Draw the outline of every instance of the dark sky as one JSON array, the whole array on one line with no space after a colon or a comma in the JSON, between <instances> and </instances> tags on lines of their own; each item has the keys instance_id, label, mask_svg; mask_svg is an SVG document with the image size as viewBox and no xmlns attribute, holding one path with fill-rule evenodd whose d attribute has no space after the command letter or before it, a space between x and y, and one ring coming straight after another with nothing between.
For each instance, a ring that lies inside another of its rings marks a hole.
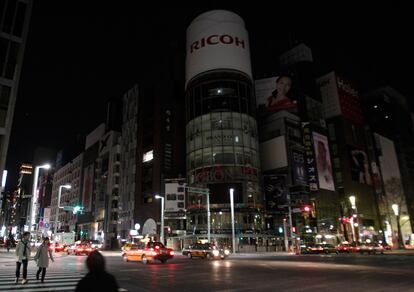
<instances>
[{"instance_id":1,"label":"dark sky","mask_svg":"<svg viewBox=\"0 0 414 292\"><path fill-rule=\"evenodd\" d=\"M245 21L250 37L253 72L256 77L277 72L277 56L287 48L292 37L303 41L312 48L315 60L322 72L335 67L349 79L354 80L362 91L384 84L390 84L406 95L410 101L413 94L410 70L414 68L413 51L410 9L402 4L390 4L373 7L375 1L363 6L348 1L331 6L326 4L316 6L290 1L288 5L270 1L249 1L247 6L226 4L222 1L210 1L198 6L191 6L191 2L182 2L180 7L158 3L152 7L144 5L139 1L105 4L100 1L86 5L81 1L35 1L16 108L7 164L11 176L8 182L9 186L16 184L15 177L19 163L31 160L35 146L42 146L60 149L74 142L79 135L83 136L104 120L106 103L109 98L120 96L136 82L156 83L159 75L167 67L174 67L174 78L181 82L184 76L185 31L192 19L202 12L212 9L227 9L238 13Z\"/></svg>"}]
</instances>

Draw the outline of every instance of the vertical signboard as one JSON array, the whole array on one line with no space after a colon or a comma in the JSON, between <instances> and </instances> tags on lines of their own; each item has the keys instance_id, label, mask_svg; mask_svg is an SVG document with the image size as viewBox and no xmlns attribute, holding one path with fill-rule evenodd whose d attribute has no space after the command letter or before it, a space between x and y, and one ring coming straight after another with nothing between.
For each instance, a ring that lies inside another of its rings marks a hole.
<instances>
[{"instance_id":1,"label":"vertical signboard","mask_svg":"<svg viewBox=\"0 0 414 292\"><path fill-rule=\"evenodd\" d=\"M307 185L307 179L305 161L306 160L304 152L296 149L293 149L291 153L292 153L292 163L293 181L295 185Z\"/></svg>"},{"instance_id":2,"label":"vertical signboard","mask_svg":"<svg viewBox=\"0 0 414 292\"><path fill-rule=\"evenodd\" d=\"M264 175L264 189L266 201L266 209L268 214L282 214L284 209L288 203L287 199L286 176L282 175Z\"/></svg>"},{"instance_id":3,"label":"vertical signboard","mask_svg":"<svg viewBox=\"0 0 414 292\"><path fill-rule=\"evenodd\" d=\"M310 191L317 191L318 189L318 182L316 170L316 165L313 152L313 147L312 142L311 131L308 123L304 123L303 126L303 142L305 150L305 159L306 171L308 178L308 180Z\"/></svg>"},{"instance_id":4,"label":"vertical signboard","mask_svg":"<svg viewBox=\"0 0 414 292\"><path fill-rule=\"evenodd\" d=\"M333 175L332 167L329 148L328 141L327 137L318 133L314 132L312 134L317 169L319 185L319 188L332 191L335 191Z\"/></svg>"}]
</instances>

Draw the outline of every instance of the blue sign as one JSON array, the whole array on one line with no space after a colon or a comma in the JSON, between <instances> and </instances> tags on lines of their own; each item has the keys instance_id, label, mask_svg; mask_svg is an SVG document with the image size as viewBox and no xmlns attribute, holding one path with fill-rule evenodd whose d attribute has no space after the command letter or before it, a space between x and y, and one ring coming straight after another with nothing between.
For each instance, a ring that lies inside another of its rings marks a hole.
<instances>
[{"instance_id":1,"label":"blue sign","mask_svg":"<svg viewBox=\"0 0 414 292\"><path fill-rule=\"evenodd\" d=\"M44 226L45 228L49 228L50 224L49 226L49 223L45 223Z\"/></svg>"}]
</instances>

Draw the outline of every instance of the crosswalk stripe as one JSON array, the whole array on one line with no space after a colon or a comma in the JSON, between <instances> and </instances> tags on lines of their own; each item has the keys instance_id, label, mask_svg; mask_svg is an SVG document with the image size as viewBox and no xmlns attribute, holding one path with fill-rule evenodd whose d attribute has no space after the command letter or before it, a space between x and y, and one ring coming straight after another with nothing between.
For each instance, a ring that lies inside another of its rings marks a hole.
<instances>
[{"instance_id":1,"label":"crosswalk stripe","mask_svg":"<svg viewBox=\"0 0 414 292\"><path fill-rule=\"evenodd\" d=\"M8 275L0 275L0 291L13 291L30 292L53 291L74 291L79 280L83 278L84 274L85 273L81 273L73 271L53 271L46 273L45 282L41 283L39 280L35 280L36 276L36 273L29 273L27 277L28 283L23 285L21 284L22 278L19 279L19 283L15 285L15 275L9 272L13 271L8 271Z\"/></svg>"}]
</instances>

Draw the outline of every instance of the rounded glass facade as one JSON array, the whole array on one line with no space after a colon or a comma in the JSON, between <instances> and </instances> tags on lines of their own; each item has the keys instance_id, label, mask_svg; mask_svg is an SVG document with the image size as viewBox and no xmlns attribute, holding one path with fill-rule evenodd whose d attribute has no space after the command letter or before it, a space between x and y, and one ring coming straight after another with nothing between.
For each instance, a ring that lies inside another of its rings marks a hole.
<instances>
[{"instance_id":1,"label":"rounded glass facade","mask_svg":"<svg viewBox=\"0 0 414 292\"><path fill-rule=\"evenodd\" d=\"M257 124L255 118L255 105L253 91L250 79L241 73L217 71L219 72L209 73L197 78L188 85L187 96L187 121L186 131L187 171L189 185L206 185L212 190L216 188L215 193L223 193L223 197L229 195L224 192L226 184L235 184L239 197L235 202L247 206L251 201L252 205L261 204L259 186L259 168L260 170ZM215 201L219 204L227 202L212 198L213 205ZM221 190L218 184L223 184Z\"/></svg>"}]
</instances>

